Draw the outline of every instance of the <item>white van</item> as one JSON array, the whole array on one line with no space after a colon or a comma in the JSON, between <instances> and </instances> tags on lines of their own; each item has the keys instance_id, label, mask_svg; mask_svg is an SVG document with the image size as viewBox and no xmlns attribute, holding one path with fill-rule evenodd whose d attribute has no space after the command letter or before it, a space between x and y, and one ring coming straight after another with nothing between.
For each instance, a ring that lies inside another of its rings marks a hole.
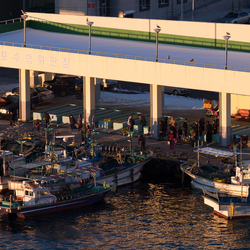
<instances>
[{"instance_id":1,"label":"white van","mask_svg":"<svg viewBox=\"0 0 250 250\"><path fill-rule=\"evenodd\" d=\"M190 92L190 90L182 88L171 87L165 86L164 87L164 93L176 95L188 95Z\"/></svg>"}]
</instances>

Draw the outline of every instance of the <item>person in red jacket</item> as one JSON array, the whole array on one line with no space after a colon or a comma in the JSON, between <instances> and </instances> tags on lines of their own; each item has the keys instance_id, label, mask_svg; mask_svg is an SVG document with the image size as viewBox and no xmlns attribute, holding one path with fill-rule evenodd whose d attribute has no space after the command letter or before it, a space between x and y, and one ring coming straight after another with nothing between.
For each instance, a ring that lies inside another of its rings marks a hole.
<instances>
[{"instance_id":1,"label":"person in red jacket","mask_svg":"<svg viewBox=\"0 0 250 250\"><path fill-rule=\"evenodd\" d=\"M173 150L175 145L174 131L173 133L172 129L169 134L169 142L170 142L169 146L170 150Z\"/></svg>"}]
</instances>

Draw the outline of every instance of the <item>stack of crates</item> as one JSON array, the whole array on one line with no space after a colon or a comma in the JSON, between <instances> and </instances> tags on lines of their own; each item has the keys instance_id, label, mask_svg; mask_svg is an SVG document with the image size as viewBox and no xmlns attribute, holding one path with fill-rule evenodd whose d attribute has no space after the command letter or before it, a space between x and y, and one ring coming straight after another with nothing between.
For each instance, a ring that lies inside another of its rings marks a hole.
<instances>
[{"instance_id":1,"label":"stack of crates","mask_svg":"<svg viewBox=\"0 0 250 250\"><path fill-rule=\"evenodd\" d=\"M203 99L204 107L204 108L208 109L212 109L214 106L214 101L207 99Z\"/></svg>"}]
</instances>

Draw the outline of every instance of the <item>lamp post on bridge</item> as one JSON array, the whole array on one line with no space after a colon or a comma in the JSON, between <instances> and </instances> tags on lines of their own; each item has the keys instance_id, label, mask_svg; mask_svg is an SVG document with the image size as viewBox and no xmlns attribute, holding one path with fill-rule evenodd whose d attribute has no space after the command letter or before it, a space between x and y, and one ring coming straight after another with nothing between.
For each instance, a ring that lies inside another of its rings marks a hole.
<instances>
[{"instance_id":1,"label":"lamp post on bridge","mask_svg":"<svg viewBox=\"0 0 250 250\"><path fill-rule=\"evenodd\" d=\"M161 30L161 27L157 25L156 24L156 28L154 30L156 34L156 60L154 61L158 62L158 35Z\"/></svg>"},{"instance_id":2,"label":"lamp post on bridge","mask_svg":"<svg viewBox=\"0 0 250 250\"><path fill-rule=\"evenodd\" d=\"M23 15L21 15L21 17L24 21L24 47L26 47L26 20L28 17L27 13L26 15L25 12L22 11Z\"/></svg>"},{"instance_id":3,"label":"lamp post on bridge","mask_svg":"<svg viewBox=\"0 0 250 250\"><path fill-rule=\"evenodd\" d=\"M228 41L230 38L231 37L229 32L226 32L226 36L225 34L223 37L225 41L225 70L227 70L227 65L228 51L227 53L228 49Z\"/></svg>"},{"instance_id":4,"label":"lamp post on bridge","mask_svg":"<svg viewBox=\"0 0 250 250\"><path fill-rule=\"evenodd\" d=\"M87 53L91 54L91 26L95 23L90 21L89 22L88 17L86 20L87 24L89 27L89 52Z\"/></svg>"}]
</instances>

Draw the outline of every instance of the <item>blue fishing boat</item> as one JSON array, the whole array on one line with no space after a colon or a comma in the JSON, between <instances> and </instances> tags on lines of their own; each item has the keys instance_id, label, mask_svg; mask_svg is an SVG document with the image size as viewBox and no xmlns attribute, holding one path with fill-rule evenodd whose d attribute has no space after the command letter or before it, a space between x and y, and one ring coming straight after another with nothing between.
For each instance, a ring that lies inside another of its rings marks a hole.
<instances>
[{"instance_id":1,"label":"blue fishing boat","mask_svg":"<svg viewBox=\"0 0 250 250\"><path fill-rule=\"evenodd\" d=\"M103 200L110 190L108 186L103 185L99 185L96 183L89 183L83 187L53 194L46 188L37 183L33 183L25 181L8 181L8 187L10 191L14 191L12 195L4 197L0 205L0 214L4 217L10 219L23 218L23 219L43 214L76 208L90 205L99 202Z\"/></svg>"}]
</instances>

